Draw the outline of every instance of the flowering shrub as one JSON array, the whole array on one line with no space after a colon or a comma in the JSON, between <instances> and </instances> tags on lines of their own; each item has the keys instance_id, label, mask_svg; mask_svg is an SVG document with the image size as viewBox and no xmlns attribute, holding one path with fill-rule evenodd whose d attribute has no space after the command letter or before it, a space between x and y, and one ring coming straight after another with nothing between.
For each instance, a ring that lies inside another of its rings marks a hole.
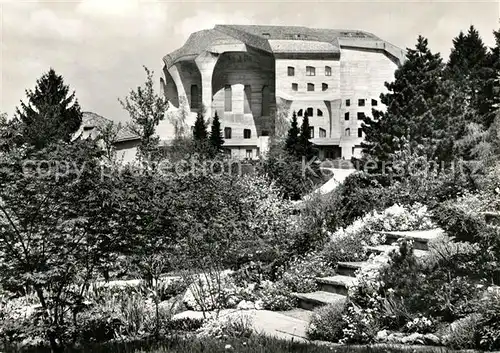
<instances>
[{"instance_id":1,"label":"flowering shrub","mask_svg":"<svg viewBox=\"0 0 500 353\"><path fill-rule=\"evenodd\" d=\"M232 338L247 338L251 336L253 332L252 325L252 318L247 315L228 315L220 318L212 318L206 321L198 331L199 335L202 337L213 337L221 339Z\"/></svg>"},{"instance_id":2,"label":"flowering shrub","mask_svg":"<svg viewBox=\"0 0 500 353\"><path fill-rule=\"evenodd\" d=\"M369 308L364 309L359 307L352 303L349 303L346 312L342 317L342 319L345 323L345 327L343 330L343 337L339 342L343 344L356 343L362 344L374 342L376 335L380 328L377 319L376 310Z\"/></svg>"},{"instance_id":3,"label":"flowering shrub","mask_svg":"<svg viewBox=\"0 0 500 353\"><path fill-rule=\"evenodd\" d=\"M426 206L419 204L415 204L412 206L406 206L394 205L381 212L374 211L355 221L345 229L341 228L332 233L325 230L329 237L329 241L323 252L326 259L332 263L343 261L359 261L367 258L365 247L368 245L378 245L384 242L385 238L377 232L388 231L397 231L420 230L433 229L435 226L431 219Z\"/></svg>"},{"instance_id":4,"label":"flowering shrub","mask_svg":"<svg viewBox=\"0 0 500 353\"><path fill-rule=\"evenodd\" d=\"M325 261L318 253L311 253L303 257L294 258L288 265L287 269L283 271L280 282L292 292L297 292L302 293L317 291L316 277L323 277L333 275L335 271L332 266Z\"/></svg>"},{"instance_id":5,"label":"flowering shrub","mask_svg":"<svg viewBox=\"0 0 500 353\"><path fill-rule=\"evenodd\" d=\"M343 320L343 315L347 304L343 301L340 301L335 303L320 307L315 309L307 330L307 335L310 340L321 340L333 342L337 342L342 338L343 330L346 326L346 324Z\"/></svg>"},{"instance_id":6,"label":"flowering shrub","mask_svg":"<svg viewBox=\"0 0 500 353\"><path fill-rule=\"evenodd\" d=\"M428 333L433 331L435 327L435 323L431 319L424 317L418 317L406 323L405 327L405 331L413 333L415 332L420 333Z\"/></svg>"},{"instance_id":7,"label":"flowering shrub","mask_svg":"<svg viewBox=\"0 0 500 353\"><path fill-rule=\"evenodd\" d=\"M280 282L274 283L270 281L263 281L261 284L261 288L258 294L259 303L264 309L276 311L289 310L293 308L296 304L296 300L292 297L289 289Z\"/></svg>"}]
</instances>

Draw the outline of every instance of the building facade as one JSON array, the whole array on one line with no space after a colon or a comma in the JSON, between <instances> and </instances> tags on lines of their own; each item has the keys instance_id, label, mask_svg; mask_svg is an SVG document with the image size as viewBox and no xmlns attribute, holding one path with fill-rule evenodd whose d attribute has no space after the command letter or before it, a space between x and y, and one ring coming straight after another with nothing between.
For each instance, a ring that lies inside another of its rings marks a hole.
<instances>
[{"instance_id":1,"label":"building facade","mask_svg":"<svg viewBox=\"0 0 500 353\"><path fill-rule=\"evenodd\" d=\"M379 95L387 90L383 83L394 80L394 71L404 60L404 51L370 33L359 31L277 26L217 25L212 29L194 32L182 47L164 57L164 78L161 83L164 94L175 109L188 111L187 125L192 125L197 113L202 112L209 120L216 111L221 121L227 151L232 157L254 159L267 150L269 137L284 128L279 125L290 121L292 114L296 112L299 124L307 111L311 128L311 140L318 148L320 158L349 158L360 155L363 136L361 125L363 115L371 114L372 108L382 109Z\"/></svg>"}]
</instances>

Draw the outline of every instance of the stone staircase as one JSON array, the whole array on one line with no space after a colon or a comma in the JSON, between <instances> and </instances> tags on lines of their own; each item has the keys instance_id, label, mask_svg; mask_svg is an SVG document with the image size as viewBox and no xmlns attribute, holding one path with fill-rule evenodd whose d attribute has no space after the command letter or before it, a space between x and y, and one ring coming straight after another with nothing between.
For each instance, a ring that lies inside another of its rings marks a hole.
<instances>
[{"instance_id":1,"label":"stone staircase","mask_svg":"<svg viewBox=\"0 0 500 353\"><path fill-rule=\"evenodd\" d=\"M328 277L316 278L319 291L308 293L294 293L293 296L298 299L300 307L307 310L311 310L316 307L346 300L349 286L354 282L356 271L364 267L369 265L367 261L359 262L338 262L336 275ZM369 254L378 254L398 248L395 244L399 238L405 238L413 241L414 248L414 252L417 257L424 256L428 253L428 241L437 237L444 232L440 229L433 229L424 231L413 231L379 232L379 234L384 234L386 239L385 244L368 247L367 248Z\"/></svg>"}]
</instances>

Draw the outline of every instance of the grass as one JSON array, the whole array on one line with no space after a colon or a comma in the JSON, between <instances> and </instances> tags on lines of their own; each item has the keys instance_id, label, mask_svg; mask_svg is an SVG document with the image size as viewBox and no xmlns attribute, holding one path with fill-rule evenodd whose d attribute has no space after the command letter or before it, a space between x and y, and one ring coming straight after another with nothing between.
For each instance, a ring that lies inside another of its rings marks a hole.
<instances>
[{"instance_id":1,"label":"grass","mask_svg":"<svg viewBox=\"0 0 500 353\"><path fill-rule=\"evenodd\" d=\"M194 338L186 339L181 337L175 338L169 338L162 341L144 340L129 342L116 342L69 349L65 350L65 353L226 353L230 352L245 353L330 353L397 353L410 352L415 351L410 347L364 346L335 346L319 345L311 343L304 343L285 341L268 337L255 335L249 339L234 339L220 340L213 338ZM50 353L50 349L37 347L33 349L20 351L14 350L3 350L2 353ZM444 348L423 347L416 352L423 353L436 353L453 352ZM230 344L230 348L226 347Z\"/></svg>"}]
</instances>

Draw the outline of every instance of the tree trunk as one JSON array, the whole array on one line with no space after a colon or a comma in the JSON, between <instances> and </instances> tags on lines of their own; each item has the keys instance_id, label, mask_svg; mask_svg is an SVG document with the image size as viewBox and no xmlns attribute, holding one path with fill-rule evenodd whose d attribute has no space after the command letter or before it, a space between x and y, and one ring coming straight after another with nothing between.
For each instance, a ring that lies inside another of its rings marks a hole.
<instances>
[{"instance_id":1,"label":"tree trunk","mask_svg":"<svg viewBox=\"0 0 500 353\"><path fill-rule=\"evenodd\" d=\"M41 305L43 310L43 314L44 320L46 325L50 328L51 324L52 324L47 305L43 292L43 291L40 287L36 286L35 289ZM46 333L49 341L52 353L59 353L63 351L61 346L57 342L56 335L49 329Z\"/></svg>"}]
</instances>

